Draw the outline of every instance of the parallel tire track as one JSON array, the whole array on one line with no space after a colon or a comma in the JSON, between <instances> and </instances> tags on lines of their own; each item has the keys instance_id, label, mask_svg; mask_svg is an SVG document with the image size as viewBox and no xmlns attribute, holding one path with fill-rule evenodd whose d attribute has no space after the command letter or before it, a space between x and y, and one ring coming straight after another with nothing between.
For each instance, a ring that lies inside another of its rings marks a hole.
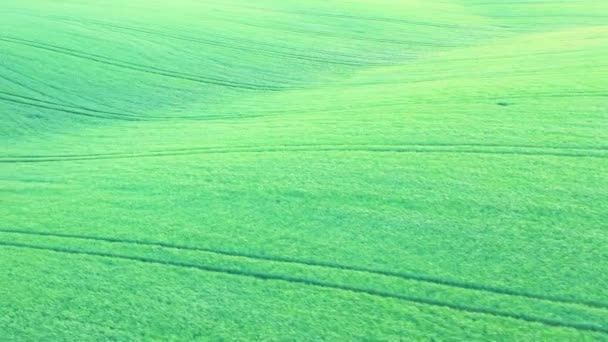
<instances>
[{"instance_id":1,"label":"parallel tire track","mask_svg":"<svg viewBox=\"0 0 608 342\"><path fill-rule=\"evenodd\" d=\"M240 116L232 115L213 115L165 116L141 115L126 113L122 113L107 111L86 107L75 106L65 103L54 102L21 95L14 94L0 91L0 101L2 101L39 108L52 110L66 113L105 119L110 119L132 121L159 121L182 120L214 120L237 119L260 117L267 116L262 114L254 115L244 115Z\"/></svg>"},{"instance_id":2,"label":"parallel tire track","mask_svg":"<svg viewBox=\"0 0 608 342\"><path fill-rule=\"evenodd\" d=\"M197 38L178 34L143 28L127 26L91 20L84 20L58 16L46 16L46 18L62 21L73 22L85 25L94 25L117 30L139 33L195 43L204 45L213 46L235 50L249 52L267 56L276 56L295 60L334 64L350 66L360 66L367 65L372 63L325 58L323 57L286 52L257 49L223 43L216 40Z\"/></svg>"},{"instance_id":3,"label":"parallel tire track","mask_svg":"<svg viewBox=\"0 0 608 342\"><path fill-rule=\"evenodd\" d=\"M193 75L165 69L149 66L113 59L99 55L48 44L4 35L0 35L0 41L27 46L39 49L63 54L100 63L136 71L195 82L239 89L254 90L277 91L296 88L279 87L275 86L254 84L240 82L236 82L212 77Z\"/></svg>"},{"instance_id":4,"label":"parallel tire track","mask_svg":"<svg viewBox=\"0 0 608 342\"><path fill-rule=\"evenodd\" d=\"M259 272L234 270L220 267L204 266L192 263L161 260L145 257L133 256L101 252L85 251L59 247L45 247L22 243L0 241L0 246L40 250L59 253L100 257L127 260L159 265L193 269L209 272L253 278L263 280L283 281L288 283L305 285L332 290L339 290L354 293L365 294L382 298L399 300L414 303L451 309L467 313L487 315L502 318L513 319L530 323L537 323L553 327L568 328L585 331L608 334L608 329L594 324L579 323L535 317L523 314L518 314L489 309L470 307L466 305L448 303L440 301L403 295L339 284L311 279L267 274Z\"/></svg>"},{"instance_id":5,"label":"parallel tire track","mask_svg":"<svg viewBox=\"0 0 608 342\"><path fill-rule=\"evenodd\" d=\"M58 111L85 116L107 119L115 119L131 121L145 120L146 116L140 116L131 114L111 112L84 107L80 107L43 100L21 95L17 95L0 91L0 100L29 106Z\"/></svg>"},{"instance_id":6,"label":"parallel tire track","mask_svg":"<svg viewBox=\"0 0 608 342\"><path fill-rule=\"evenodd\" d=\"M197 247L168 243L130 239L92 236L75 234L46 232L11 229L0 229L0 233L19 234L36 236L66 238L114 243L121 243L189 251L209 253L224 256L244 258L248 259L316 267L355 272L411 280L455 288L523 298L528 299L546 301L561 304L573 304L608 310L608 304L582 300L564 298L553 296L535 294L503 288L499 288L480 284L468 283L433 277L389 271L317 261L304 260L293 258L277 256L267 256L216 249Z\"/></svg>"},{"instance_id":7,"label":"parallel tire track","mask_svg":"<svg viewBox=\"0 0 608 342\"><path fill-rule=\"evenodd\" d=\"M15 99L8 98L6 97L0 96L0 100L7 102L24 105L57 111L72 114L83 116L98 118L105 119L110 119L108 116L101 115L89 113L82 111L75 110L66 108L56 108L48 105L31 103L31 102ZM111 119L116 119L131 121L138 121L138 119L130 117L116 117Z\"/></svg>"},{"instance_id":8,"label":"parallel tire track","mask_svg":"<svg viewBox=\"0 0 608 342\"><path fill-rule=\"evenodd\" d=\"M26 100L37 102L45 103L46 104L64 107L73 108L73 109L89 111L104 114L119 116L141 117L145 117L143 115L139 115L127 113L123 113L101 110L97 109L88 107L75 106L70 104L44 100L36 98L23 95L10 93L8 92L0 91L0 95L2 95L19 98Z\"/></svg>"},{"instance_id":9,"label":"parallel tire track","mask_svg":"<svg viewBox=\"0 0 608 342\"><path fill-rule=\"evenodd\" d=\"M474 145L412 145L297 145L237 147L229 148L202 148L165 150L146 152L96 154L33 156L0 156L0 163L23 163L46 162L89 161L108 159L146 158L157 157L163 157L210 154L247 153L271 153L294 152L307 153L330 152L394 153L421 153L468 154L475 154L537 156L570 157L601 158L608 158L607 150L601 149L551 149L539 147L532 150L506 146L502 147L496 146L492 149L484 149Z\"/></svg>"},{"instance_id":10,"label":"parallel tire track","mask_svg":"<svg viewBox=\"0 0 608 342\"><path fill-rule=\"evenodd\" d=\"M357 41L364 41L371 42L369 41L406 46L416 45L429 47L452 48L457 46L452 44L417 41L410 41L390 39L386 38L368 37L364 37L326 32L318 31L311 31L302 29L283 27L276 27L258 24L241 20L219 17L210 17L210 19L220 21L232 23L247 26L265 29L266 30L279 31L323 37L346 39Z\"/></svg>"}]
</instances>

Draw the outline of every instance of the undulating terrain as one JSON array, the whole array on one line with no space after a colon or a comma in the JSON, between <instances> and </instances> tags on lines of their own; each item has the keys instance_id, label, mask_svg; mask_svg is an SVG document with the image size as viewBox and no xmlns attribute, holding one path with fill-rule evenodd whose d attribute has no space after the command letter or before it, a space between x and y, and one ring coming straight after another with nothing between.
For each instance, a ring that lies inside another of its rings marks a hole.
<instances>
[{"instance_id":1,"label":"undulating terrain","mask_svg":"<svg viewBox=\"0 0 608 342\"><path fill-rule=\"evenodd\" d=\"M608 1L598 0L208 0L2 0L0 6L0 341L169 340L608 340Z\"/></svg>"}]
</instances>

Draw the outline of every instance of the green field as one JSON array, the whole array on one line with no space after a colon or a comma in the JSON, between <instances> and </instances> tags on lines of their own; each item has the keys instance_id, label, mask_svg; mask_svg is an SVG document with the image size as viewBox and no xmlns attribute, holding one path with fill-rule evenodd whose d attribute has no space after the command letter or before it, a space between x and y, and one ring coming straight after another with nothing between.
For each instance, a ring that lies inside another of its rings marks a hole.
<instances>
[{"instance_id":1,"label":"green field","mask_svg":"<svg viewBox=\"0 0 608 342\"><path fill-rule=\"evenodd\" d=\"M427 340L608 341L608 1L600 0L211 0L2 0L0 12L0 341L175 340L328 340Z\"/></svg>"}]
</instances>

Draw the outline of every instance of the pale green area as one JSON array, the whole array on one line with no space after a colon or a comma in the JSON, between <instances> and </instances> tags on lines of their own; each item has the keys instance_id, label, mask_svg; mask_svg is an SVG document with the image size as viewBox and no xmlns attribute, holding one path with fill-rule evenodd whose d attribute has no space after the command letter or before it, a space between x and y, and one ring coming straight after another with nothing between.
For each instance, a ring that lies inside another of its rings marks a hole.
<instances>
[{"instance_id":1,"label":"pale green area","mask_svg":"<svg viewBox=\"0 0 608 342\"><path fill-rule=\"evenodd\" d=\"M101 340L608 340L608 2L595 0L536 1L398 0L315 1L73 0L3 0L0 15L0 341Z\"/></svg>"}]
</instances>

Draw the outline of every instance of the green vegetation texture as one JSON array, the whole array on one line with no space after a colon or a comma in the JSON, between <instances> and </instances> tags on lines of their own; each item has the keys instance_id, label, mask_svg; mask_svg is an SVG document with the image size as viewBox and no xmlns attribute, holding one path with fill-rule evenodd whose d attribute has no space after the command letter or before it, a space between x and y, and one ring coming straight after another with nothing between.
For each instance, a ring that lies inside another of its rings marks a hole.
<instances>
[{"instance_id":1,"label":"green vegetation texture","mask_svg":"<svg viewBox=\"0 0 608 342\"><path fill-rule=\"evenodd\" d=\"M608 1L598 0L255 0L3 0L0 6L0 341L171 340L573 340L608 340Z\"/></svg>"}]
</instances>

